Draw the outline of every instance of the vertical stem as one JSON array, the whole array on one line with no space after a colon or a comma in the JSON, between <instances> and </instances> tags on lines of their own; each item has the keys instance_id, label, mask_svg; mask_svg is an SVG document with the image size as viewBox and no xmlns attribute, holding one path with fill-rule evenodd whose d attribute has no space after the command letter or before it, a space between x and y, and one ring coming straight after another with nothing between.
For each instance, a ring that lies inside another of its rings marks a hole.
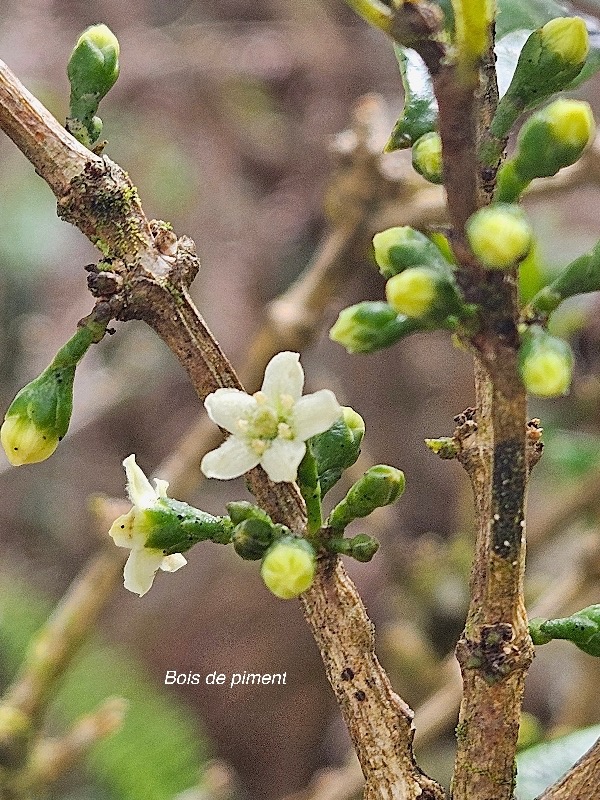
<instances>
[{"instance_id":1,"label":"vertical stem","mask_svg":"<svg viewBox=\"0 0 600 800\"><path fill-rule=\"evenodd\" d=\"M523 599L523 576L525 556L525 493L527 472L525 447L526 405L525 393L516 374L516 354L513 349L498 346L499 368L493 379L482 361L476 356L477 422L477 443L461 457L470 475L475 495L477 526L476 550L471 579L471 601L464 633L456 648L463 676L463 695L457 732L458 747L453 784L453 800L510 800L513 792L515 755L525 674L532 658Z\"/></svg>"}]
</instances>

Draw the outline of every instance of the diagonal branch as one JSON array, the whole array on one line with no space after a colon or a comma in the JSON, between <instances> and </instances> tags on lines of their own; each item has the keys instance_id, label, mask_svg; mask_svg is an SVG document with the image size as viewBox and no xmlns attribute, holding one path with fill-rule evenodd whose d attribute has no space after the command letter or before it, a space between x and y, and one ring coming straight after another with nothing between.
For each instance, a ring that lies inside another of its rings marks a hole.
<instances>
[{"instance_id":1,"label":"diagonal branch","mask_svg":"<svg viewBox=\"0 0 600 800\"><path fill-rule=\"evenodd\" d=\"M24 88L0 61L0 123L56 193L61 216L79 227L104 252L103 268L115 272L114 288L105 296L96 291L99 301L107 303L114 317L121 319L141 318L160 335L186 369L200 399L221 386L242 388L239 380L190 299L187 290L198 268L192 241L184 237L179 239L160 225L150 226L128 176L115 164L82 149ZM312 588L302 596L305 615L319 646L325 665L366 778L365 798L372 800L442 799L443 790L419 771L412 758L412 713L393 691L374 653L373 630L357 591L338 560L323 560ZM294 484L272 483L260 467L247 475L249 487L263 508L277 520L300 532L305 528L305 507Z\"/></svg>"}]
</instances>

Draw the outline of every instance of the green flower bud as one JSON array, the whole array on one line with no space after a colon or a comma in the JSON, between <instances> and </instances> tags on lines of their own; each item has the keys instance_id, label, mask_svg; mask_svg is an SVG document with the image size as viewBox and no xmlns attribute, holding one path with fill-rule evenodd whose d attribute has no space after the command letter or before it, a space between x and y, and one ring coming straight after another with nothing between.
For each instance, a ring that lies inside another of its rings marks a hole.
<instances>
[{"instance_id":1,"label":"green flower bud","mask_svg":"<svg viewBox=\"0 0 600 800\"><path fill-rule=\"evenodd\" d=\"M452 315L460 315L462 307L456 286L452 279L437 271L424 267L414 267L394 276L387 281L386 288L386 295L388 302L394 309L410 318L420 320L427 324L440 324Z\"/></svg>"},{"instance_id":2,"label":"green flower bud","mask_svg":"<svg viewBox=\"0 0 600 800\"><path fill-rule=\"evenodd\" d=\"M351 488L344 499L333 509L327 522L328 526L335 529L343 529L354 520L360 518L368 516L377 508L391 504L401 496L405 487L405 479L402 471L387 465L377 465L367 470L364 474Z\"/></svg>"},{"instance_id":3,"label":"green flower bud","mask_svg":"<svg viewBox=\"0 0 600 800\"><path fill-rule=\"evenodd\" d=\"M117 80L119 73L119 41L105 24L92 25L81 34L71 55L67 68L67 73L71 86L70 107L67 128L77 139L87 146L91 146L100 136L102 129L102 121L96 114L100 102Z\"/></svg>"},{"instance_id":4,"label":"green flower bud","mask_svg":"<svg viewBox=\"0 0 600 800\"><path fill-rule=\"evenodd\" d=\"M491 126L491 133L499 141L505 137L520 114L525 110L534 108L557 92L566 88L583 69L589 50L589 40L585 23L580 17L567 17L552 20L531 34L522 48L512 80L506 93L500 101Z\"/></svg>"},{"instance_id":5,"label":"green flower bud","mask_svg":"<svg viewBox=\"0 0 600 800\"><path fill-rule=\"evenodd\" d=\"M553 639L565 639L572 642L585 653L600 658L600 603L588 607L566 618L547 620L535 619L530 621L530 633L534 644L539 645L545 644Z\"/></svg>"},{"instance_id":6,"label":"green flower bud","mask_svg":"<svg viewBox=\"0 0 600 800\"><path fill-rule=\"evenodd\" d=\"M428 181L434 184L440 184L443 182L442 167L442 144L440 135L436 132L430 132L419 138L414 144L412 148L412 164L414 169Z\"/></svg>"},{"instance_id":7,"label":"green flower bud","mask_svg":"<svg viewBox=\"0 0 600 800\"><path fill-rule=\"evenodd\" d=\"M316 464L316 469L322 498L340 478L344 470L353 465L359 457L361 444L365 430L364 420L359 414L349 407L342 407L342 418L326 431L309 440L309 445Z\"/></svg>"},{"instance_id":8,"label":"green flower bud","mask_svg":"<svg viewBox=\"0 0 600 800\"><path fill-rule=\"evenodd\" d=\"M586 293L600 290L600 242L592 250L576 259L565 268L552 283L540 290L531 301L532 308L545 314L551 313L565 299L581 293Z\"/></svg>"},{"instance_id":9,"label":"green flower bud","mask_svg":"<svg viewBox=\"0 0 600 800\"><path fill-rule=\"evenodd\" d=\"M289 536L281 539L274 543L267 552L263 559L261 567L261 576L266 586L273 594L282 599L293 599L312 586L316 571L316 553L311 544L305 539Z\"/></svg>"},{"instance_id":10,"label":"green flower bud","mask_svg":"<svg viewBox=\"0 0 600 800\"><path fill-rule=\"evenodd\" d=\"M429 238L422 233L408 226L400 226L387 229L374 235L373 242L375 259L383 276L389 278L411 267L426 266L448 270L450 266L440 250Z\"/></svg>"},{"instance_id":11,"label":"green flower bud","mask_svg":"<svg viewBox=\"0 0 600 800\"><path fill-rule=\"evenodd\" d=\"M422 325L418 321L399 314L385 302L373 301L365 301L349 307L340 312L338 319L331 329L329 334L330 338L345 347L349 353L370 353L392 345L405 336L422 329Z\"/></svg>"},{"instance_id":12,"label":"green flower bud","mask_svg":"<svg viewBox=\"0 0 600 800\"><path fill-rule=\"evenodd\" d=\"M73 385L76 366L93 342L100 341L106 329L106 325L93 321L80 327L74 335L57 353L51 364L35 379L20 390L7 410L0 434L0 438L9 462L14 466L37 463L46 459L53 453L68 430L72 411L73 397Z\"/></svg>"},{"instance_id":13,"label":"green flower bud","mask_svg":"<svg viewBox=\"0 0 600 800\"><path fill-rule=\"evenodd\" d=\"M379 548L379 542L373 537L364 534L360 534L352 538L329 539L325 542L325 546L329 552L337 554L349 556L360 562L366 563L371 560Z\"/></svg>"},{"instance_id":14,"label":"green flower bud","mask_svg":"<svg viewBox=\"0 0 600 800\"><path fill-rule=\"evenodd\" d=\"M534 178L553 176L561 169L575 163L593 138L595 131L595 125L591 107L585 102L560 98L532 116L522 128L517 141L517 148L513 157L503 165L498 174L498 185L496 199L505 202L515 200Z\"/></svg>"},{"instance_id":15,"label":"green flower bud","mask_svg":"<svg viewBox=\"0 0 600 800\"><path fill-rule=\"evenodd\" d=\"M273 524L257 518L251 517L241 522L235 527L232 537L232 542L236 553L246 560L257 560L263 557L273 541L275 529Z\"/></svg>"},{"instance_id":16,"label":"green flower bud","mask_svg":"<svg viewBox=\"0 0 600 800\"><path fill-rule=\"evenodd\" d=\"M467 224L466 232L472 250L476 257L486 266L493 269L506 269L516 264L526 256L532 244L532 230L523 211L515 205L499 203L481 209L471 216Z\"/></svg>"},{"instance_id":17,"label":"green flower bud","mask_svg":"<svg viewBox=\"0 0 600 800\"><path fill-rule=\"evenodd\" d=\"M571 383L573 363L573 355L570 347L566 341L551 335L541 326L532 325L522 334L519 352L519 368L522 380L529 393L541 397L553 397L567 394Z\"/></svg>"},{"instance_id":18,"label":"green flower bud","mask_svg":"<svg viewBox=\"0 0 600 800\"><path fill-rule=\"evenodd\" d=\"M541 30L541 39L542 47L561 58L565 64L578 65L583 65L589 52L589 38L584 20L578 17L560 17L549 21Z\"/></svg>"},{"instance_id":19,"label":"green flower bud","mask_svg":"<svg viewBox=\"0 0 600 800\"><path fill-rule=\"evenodd\" d=\"M119 73L119 44L117 38L105 24L97 24L89 27L81 34L70 57L67 68L67 73L71 86L72 95L76 98L86 95L97 94L98 101L104 97L117 80Z\"/></svg>"}]
</instances>

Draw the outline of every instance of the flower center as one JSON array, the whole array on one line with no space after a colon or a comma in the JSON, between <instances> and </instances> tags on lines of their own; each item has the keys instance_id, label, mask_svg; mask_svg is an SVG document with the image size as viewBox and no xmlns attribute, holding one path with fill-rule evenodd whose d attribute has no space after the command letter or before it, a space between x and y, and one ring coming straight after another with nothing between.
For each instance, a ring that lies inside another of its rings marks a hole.
<instances>
[{"instance_id":1,"label":"flower center","mask_svg":"<svg viewBox=\"0 0 600 800\"><path fill-rule=\"evenodd\" d=\"M289 440L294 439L294 432L288 420L294 405L294 400L292 396L284 393L280 394L275 404L264 392L257 392L253 395L257 403L256 409L246 417L238 421L237 426L242 436L247 439L251 447L258 455L262 455L272 441L278 438Z\"/></svg>"}]
</instances>

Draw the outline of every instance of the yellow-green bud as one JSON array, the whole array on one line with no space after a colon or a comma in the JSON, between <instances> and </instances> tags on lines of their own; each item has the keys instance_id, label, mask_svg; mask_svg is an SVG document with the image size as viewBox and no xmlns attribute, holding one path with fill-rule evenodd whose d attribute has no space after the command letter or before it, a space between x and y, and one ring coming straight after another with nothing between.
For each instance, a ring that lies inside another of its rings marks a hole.
<instances>
[{"instance_id":1,"label":"yellow-green bud","mask_svg":"<svg viewBox=\"0 0 600 800\"><path fill-rule=\"evenodd\" d=\"M588 102L559 98L545 109L545 119L551 127L557 141L570 147L584 149L591 141L595 132L595 124L593 114Z\"/></svg>"},{"instance_id":2,"label":"yellow-green bud","mask_svg":"<svg viewBox=\"0 0 600 800\"><path fill-rule=\"evenodd\" d=\"M585 22L577 17L553 19L541 28L532 32L522 48L512 80L505 94L500 101L490 127L491 138L483 145L482 156L485 163L491 165L501 156L504 140L523 111L534 108L556 93L568 87L583 69L589 50L589 40Z\"/></svg>"},{"instance_id":3,"label":"yellow-green bud","mask_svg":"<svg viewBox=\"0 0 600 800\"><path fill-rule=\"evenodd\" d=\"M549 21L541 28L541 45L560 57L566 62L573 64L581 64L586 60L589 50L589 39L586 25L583 19L579 17L560 17Z\"/></svg>"},{"instance_id":4,"label":"yellow-green bud","mask_svg":"<svg viewBox=\"0 0 600 800\"><path fill-rule=\"evenodd\" d=\"M408 226L396 226L375 234L373 241L375 259L382 275L387 278L397 274L410 267L425 266L449 269L449 264L440 250L429 238L422 233Z\"/></svg>"},{"instance_id":5,"label":"yellow-green bud","mask_svg":"<svg viewBox=\"0 0 600 800\"><path fill-rule=\"evenodd\" d=\"M14 466L37 463L45 460L51 456L59 444L59 437L47 429L42 429L31 419L27 416L6 416L0 431L0 439L9 462Z\"/></svg>"},{"instance_id":6,"label":"yellow-green bud","mask_svg":"<svg viewBox=\"0 0 600 800\"><path fill-rule=\"evenodd\" d=\"M467 310L462 302L452 272L426 267L414 267L390 278L386 285L386 294L389 304L396 310L410 319L414 319L426 328L447 325L451 327Z\"/></svg>"},{"instance_id":7,"label":"yellow-green bud","mask_svg":"<svg viewBox=\"0 0 600 800\"><path fill-rule=\"evenodd\" d=\"M472 250L476 257L486 266L493 269L504 269L515 265L527 255L532 243L532 230L523 211L515 205L499 203L484 208L472 215L467 224L467 236Z\"/></svg>"},{"instance_id":8,"label":"yellow-green bud","mask_svg":"<svg viewBox=\"0 0 600 800\"><path fill-rule=\"evenodd\" d=\"M522 380L529 393L541 397L553 397L567 394L571 383L573 364L573 354L567 342L549 334L545 329L538 325L532 325L522 336L522 342L519 352L519 368Z\"/></svg>"},{"instance_id":9,"label":"yellow-green bud","mask_svg":"<svg viewBox=\"0 0 600 800\"><path fill-rule=\"evenodd\" d=\"M520 131L515 154L501 168L498 174L498 185L496 199L506 202L514 201L534 178L554 176L560 169L575 164L591 141L595 133L595 124L591 108L588 103L581 101L559 98L545 108L531 116Z\"/></svg>"},{"instance_id":10,"label":"yellow-green bud","mask_svg":"<svg viewBox=\"0 0 600 800\"><path fill-rule=\"evenodd\" d=\"M338 319L331 329L329 334L330 338L345 347L349 353L370 353L389 346L393 344L403 337L420 329L420 324L416 321L400 315L387 303L378 301L364 301L347 308L340 312Z\"/></svg>"},{"instance_id":11,"label":"yellow-green bud","mask_svg":"<svg viewBox=\"0 0 600 800\"><path fill-rule=\"evenodd\" d=\"M425 316L432 308L437 294L436 281L437 275L431 269L415 267L407 270L389 279L386 284L386 297L389 303L396 311L404 314L409 317L418 318Z\"/></svg>"},{"instance_id":12,"label":"yellow-green bud","mask_svg":"<svg viewBox=\"0 0 600 800\"><path fill-rule=\"evenodd\" d=\"M304 539L289 536L281 539L273 544L264 556L261 567L261 576L268 589L275 595L281 599L293 599L312 586L316 571L316 552L310 543Z\"/></svg>"},{"instance_id":13,"label":"yellow-green bud","mask_svg":"<svg viewBox=\"0 0 600 800\"><path fill-rule=\"evenodd\" d=\"M442 144L440 135L436 132L430 132L419 138L414 144L412 148L412 164L414 169L428 181L434 184L440 184L443 182L442 167Z\"/></svg>"},{"instance_id":14,"label":"yellow-green bud","mask_svg":"<svg viewBox=\"0 0 600 800\"><path fill-rule=\"evenodd\" d=\"M89 321L85 324L81 324L77 331L57 353L50 365L35 379L20 390L7 410L0 434L0 439L11 464L18 465L37 463L50 457L68 430L73 404L73 388L76 366L93 342L101 341L106 329L106 322Z\"/></svg>"}]
</instances>

